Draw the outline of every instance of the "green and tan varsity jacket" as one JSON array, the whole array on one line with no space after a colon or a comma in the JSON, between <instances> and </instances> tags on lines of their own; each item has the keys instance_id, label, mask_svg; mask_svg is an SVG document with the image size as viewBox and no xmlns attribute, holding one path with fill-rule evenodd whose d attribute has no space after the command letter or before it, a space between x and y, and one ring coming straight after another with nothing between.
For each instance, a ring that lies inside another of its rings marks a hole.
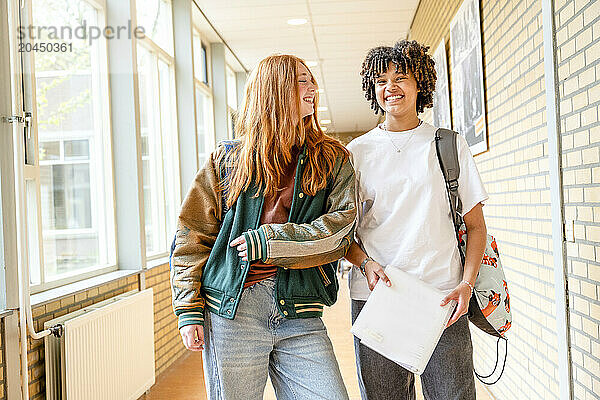
<instances>
[{"instance_id":1,"label":"green and tan varsity jacket","mask_svg":"<svg viewBox=\"0 0 600 400\"><path fill-rule=\"evenodd\" d=\"M263 206L263 195L255 196L257 190L255 186L240 195L235 204L223 214L222 192L219 188L227 146L222 143L198 173L184 201L180 212L171 266L171 280L173 307L179 321L179 328L192 324L203 324L205 309L229 319L234 318L250 264L259 259L266 263L279 266L276 276L276 292L278 309L286 318L304 318L321 316L324 305L332 305L337 299L338 284L336 272L336 261L345 255L351 243L356 219L354 171L347 154L340 152L325 188L311 196L302 192L300 181L305 164L306 149L300 154L297 165L293 199L288 223L258 226ZM242 261L236 249L229 246L230 242L243 234L248 245L248 261Z\"/></svg>"}]
</instances>

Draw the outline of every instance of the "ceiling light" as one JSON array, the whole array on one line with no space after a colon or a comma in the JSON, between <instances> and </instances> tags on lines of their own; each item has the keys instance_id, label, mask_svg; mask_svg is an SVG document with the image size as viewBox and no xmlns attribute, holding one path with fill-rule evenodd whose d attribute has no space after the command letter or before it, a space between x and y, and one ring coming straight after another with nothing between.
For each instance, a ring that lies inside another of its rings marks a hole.
<instances>
[{"instance_id":1,"label":"ceiling light","mask_svg":"<svg viewBox=\"0 0 600 400\"><path fill-rule=\"evenodd\" d=\"M316 91L320 94L324 93L324 89L321 88Z\"/></svg>"},{"instance_id":2,"label":"ceiling light","mask_svg":"<svg viewBox=\"0 0 600 400\"><path fill-rule=\"evenodd\" d=\"M293 18L295 19L291 19L287 20L287 23L294 26L306 24L308 22L307 19L303 18Z\"/></svg>"},{"instance_id":3,"label":"ceiling light","mask_svg":"<svg viewBox=\"0 0 600 400\"><path fill-rule=\"evenodd\" d=\"M326 132L328 128L327 127L323 127L321 128L323 132Z\"/></svg>"},{"instance_id":4,"label":"ceiling light","mask_svg":"<svg viewBox=\"0 0 600 400\"><path fill-rule=\"evenodd\" d=\"M324 106L319 106L317 110L320 112L324 112L328 110L328 107Z\"/></svg>"},{"instance_id":5,"label":"ceiling light","mask_svg":"<svg viewBox=\"0 0 600 400\"><path fill-rule=\"evenodd\" d=\"M309 67L314 67L318 65L318 62L316 61L306 61L306 65Z\"/></svg>"},{"instance_id":6,"label":"ceiling light","mask_svg":"<svg viewBox=\"0 0 600 400\"><path fill-rule=\"evenodd\" d=\"M331 120L327 119L324 119L320 121L321 125L327 125L331 123Z\"/></svg>"}]
</instances>

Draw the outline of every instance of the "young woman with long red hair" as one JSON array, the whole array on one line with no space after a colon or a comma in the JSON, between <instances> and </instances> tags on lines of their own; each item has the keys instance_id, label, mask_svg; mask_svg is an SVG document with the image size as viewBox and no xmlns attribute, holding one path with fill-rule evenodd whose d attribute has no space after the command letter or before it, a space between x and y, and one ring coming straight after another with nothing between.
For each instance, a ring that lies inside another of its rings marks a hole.
<instances>
[{"instance_id":1,"label":"young woman with long red hair","mask_svg":"<svg viewBox=\"0 0 600 400\"><path fill-rule=\"evenodd\" d=\"M356 212L354 201L354 174L347 151L338 141L326 136L318 125L315 113L318 101L317 86L314 77L301 59L288 55L275 55L262 60L250 77L245 90L245 102L236 123L239 140L221 144L197 175L183 203L178 223L171 278L174 310L179 319L180 332L185 346L192 351L203 350L205 374L209 399L262 399L267 377L271 379L278 399L344 399L348 398L327 332L320 318L324 307L333 304L337 298L336 260L344 256L352 240Z\"/></svg>"}]
</instances>

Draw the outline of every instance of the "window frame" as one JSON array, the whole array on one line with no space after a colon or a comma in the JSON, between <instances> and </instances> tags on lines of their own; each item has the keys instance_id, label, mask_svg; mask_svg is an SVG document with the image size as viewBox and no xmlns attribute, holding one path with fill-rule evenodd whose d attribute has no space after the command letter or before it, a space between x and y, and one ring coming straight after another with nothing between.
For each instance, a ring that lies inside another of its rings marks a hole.
<instances>
[{"instance_id":1,"label":"window frame","mask_svg":"<svg viewBox=\"0 0 600 400\"><path fill-rule=\"evenodd\" d=\"M174 165L177 173L173 175L178 178L173 180L175 187L173 199L177 209L181 203L180 188L180 178L179 137L177 125L176 91L175 70L175 57L171 55L150 38L145 36L137 40L137 47L141 46L145 50L154 55L153 58L156 62L152 69L152 80L153 90L157 91L158 97L154 106L161 107L160 79L159 64L161 60L169 66L169 84L172 92L168 95L169 106L172 111L170 121L170 129L175 133L173 139ZM165 221L165 250L149 253L147 249L147 244L142 250L145 254L146 263L161 259L169 255L169 245L170 241L168 236L170 231L166 223L167 202L165 201L162 207L153 206L153 213L158 213L158 221ZM158 126L160 126L161 144L164 139L163 124L160 114L158 117ZM139 98L136 102L136 106L141 117L141 102L144 99ZM164 163L164 145L160 154L161 158L160 163ZM144 179L140 188L140 193L143 198L144 184ZM159 187L164 188L164 181L161 177ZM145 229L147 223L144 220L144 236L148 235ZM138 55L138 60L134 60L139 74ZM144 162L144 157L140 153L140 157ZM171 11L173 6L171 1ZM141 124L140 126L140 136L141 134ZM142 202L145 208L145 202Z\"/></svg>"},{"instance_id":2,"label":"window frame","mask_svg":"<svg viewBox=\"0 0 600 400\"><path fill-rule=\"evenodd\" d=\"M201 168L210 153L216 149L216 139L214 119L214 102L212 87L208 84L211 82L210 57L209 49L199 29L194 26L192 28L192 58L194 65L193 71L194 79L194 110L195 120L196 140L199 140L198 123L198 102L197 93L198 91L207 96L208 102L208 114L210 117L205 126L206 131L204 135L204 152L200 154L198 142L196 146L198 168ZM201 47L206 55L204 59L204 70L206 77L206 82L196 75L196 71L195 64L197 60L197 56L195 53L194 38L198 38ZM200 159L203 155L204 160Z\"/></svg>"},{"instance_id":3,"label":"window frame","mask_svg":"<svg viewBox=\"0 0 600 400\"><path fill-rule=\"evenodd\" d=\"M160 51L164 56L168 58L174 62L175 54L175 42L174 27L172 23L173 19L173 0L163 0L166 2L170 3L171 13L171 45L173 52L172 56L168 51L164 49L157 43L153 40L146 34L136 40L136 44L143 44L151 47ZM138 7L138 4L145 0L124 0L126 1L135 2L135 7L136 13L135 18L137 22L138 19L137 11ZM164 1L160 0L158 1Z\"/></svg>"},{"instance_id":4,"label":"window frame","mask_svg":"<svg viewBox=\"0 0 600 400\"><path fill-rule=\"evenodd\" d=\"M134 226L142 225L138 243L131 253L143 253L130 257L129 251L122 253L123 239L117 232L118 225L122 224L123 216L118 214L117 193L121 201L124 193L132 199L142 197L144 192L142 172L138 170L138 179L135 189L123 191L122 182L118 183L116 179L116 173L124 162L123 155L116 151L114 145L123 142L113 135L122 130L121 121L126 119L118 114L116 122L112 116L111 110L121 93L116 87L112 87L115 98L111 92L110 74L120 70L115 67L115 54L126 53L122 48L116 52L107 39L101 36L90 49L91 55L89 70L92 75L91 89L94 94L87 103L94 115L94 123L89 130L96 133L85 138L89 140L89 159L67 161L62 158L61 164L85 162L91 164L95 153L102 153L104 174L102 187L106 187L106 200L101 204L106 204L104 216L109 220L106 236L111 248L107 252L110 264L78 269L46 283L47 276L44 272L44 244L43 239L48 237L46 231L42 232L41 168L54 162L47 160L40 160L40 141L37 123L37 111L35 62L33 53L23 56L28 67L22 78L29 97L23 100L27 109L31 110L34 122L31 128L31 138L27 147L29 154L29 165L24 162L27 152L23 151L14 156L22 162L19 173L22 178L17 195L17 206L20 213L20 224L26 223L29 214L36 221L30 230L23 228L18 239L24 249L24 268L35 269L34 263L38 262L40 271L40 284L30 284L30 293L35 294L97 276L108 274L123 269L135 269L144 270L153 266L165 264L169 248L153 253L146 253L145 241L144 202L142 198ZM182 169L178 145L183 140L178 129L178 113L177 102L182 100L177 98L176 62L175 57L162 48L149 37L142 38L134 37L131 46L133 68L127 65L125 73L134 75L131 79L134 87L132 94L124 97L130 99L131 109L127 112L136 119L135 132L137 150L135 156L141 169L142 156L140 144L141 128L139 123L140 115L140 105L139 84L137 77L138 63L137 50L142 47L154 54L153 59L163 61L168 65L169 75L169 94L163 97L169 101L169 107L172 112L169 119L170 132L166 132L166 125L160 124L161 143L166 143L165 138L173 147L171 156L163 150L158 155L161 165L173 163L177 171L172 174L175 178L172 187L180 188ZM192 35L197 34L200 40L200 47L205 55L203 60L205 73L198 77L193 73L194 124L196 144L198 144L198 128L205 124L204 138L205 142L204 154L205 158L216 148L216 129L214 96L212 82L211 43L196 25L192 22ZM107 0L80 0L95 9L97 26L103 29L109 22L114 25L120 19L108 8L111 2ZM176 212L184 194L175 189L172 196L173 200L166 194L162 194L158 201L166 216L166 230L164 234L170 243L170 220L170 215ZM198 121L198 94L207 97L204 104L206 115L203 121ZM135 13L136 5L141 4L140 0L128 0L126 8L131 9L130 19L135 26L136 17ZM28 1L23 12L27 17L21 23L31 24L33 5ZM27 210L27 190L35 196L35 202L31 202ZM160 62L156 61L161 69L156 68L156 72L166 77L166 71ZM89 185L95 187L93 173L90 167ZM177 38L173 26L173 48L182 38ZM170 2L172 17L176 6L172 0L165 0ZM101 139L102 145L94 147L91 141ZM193 39L189 45L192 49L192 63L196 61L193 56L194 46ZM33 243L34 250L29 254L27 243ZM49 135L43 134L44 142L53 140ZM197 145L196 163L201 163ZM91 228L85 228L81 232L98 227L92 221ZM151 85L161 86L158 80ZM57 234L61 234L61 230L52 230ZM101 74L99 79L95 79L96 73ZM165 108L161 103L157 100L160 108ZM16 37L10 40L18 43ZM99 112L96 103L101 105ZM90 195L94 197L93 187ZM119 262L120 253L123 264ZM137 195L133 195L133 190L137 191ZM39 261L31 257L32 253ZM60 137L61 142L67 137ZM92 206L93 214L97 211ZM113 82L121 82L117 78ZM17 147L23 150L23 145ZM103 219L98 214L98 220ZM126 12L120 14L125 17ZM96 124L102 125L98 129Z\"/></svg>"},{"instance_id":5,"label":"window frame","mask_svg":"<svg viewBox=\"0 0 600 400\"><path fill-rule=\"evenodd\" d=\"M226 104L227 110L227 127L228 135L229 139L235 139L235 119L239 105L237 99L237 89L236 72L229 64L225 64L226 86L227 100ZM233 96L235 103L235 108L231 105L230 100L230 95L234 93L236 94ZM229 82L231 77L231 83Z\"/></svg>"},{"instance_id":6,"label":"window frame","mask_svg":"<svg viewBox=\"0 0 600 400\"><path fill-rule=\"evenodd\" d=\"M192 28L192 50L193 70L194 80L201 84L209 90L211 90L211 86L210 53L210 47L205 40L199 29L195 25ZM197 39L200 45L200 50L203 50L205 55L204 60L203 71L205 75L205 80L200 77L196 76L196 57L195 50L196 52L195 40Z\"/></svg>"},{"instance_id":7,"label":"window frame","mask_svg":"<svg viewBox=\"0 0 600 400\"><path fill-rule=\"evenodd\" d=\"M234 69L226 63L226 81L227 101L227 105L228 109L235 111L240 107L237 100L237 88L236 73ZM230 94L234 94L234 96L230 96ZM232 101L234 105L235 103L235 108L232 104ZM229 85L231 81L231 86ZM233 101L231 100L233 97Z\"/></svg>"},{"instance_id":8,"label":"window frame","mask_svg":"<svg viewBox=\"0 0 600 400\"><path fill-rule=\"evenodd\" d=\"M199 140L198 123L198 104L197 91L205 95L207 99L208 105L206 114L210 117L205 122L204 145L204 152L200 153L199 148L199 142L196 147L198 168L201 168L211 152L216 149L216 139L214 125L213 96L211 91L200 81L194 79L195 83L194 98L194 106L195 118L196 140Z\"/></svg>"},{"instance_id":9,"label":"window frame","mask_svg":"<svg viewBox=\"0 0 600 400\"><path fill-rule=\"evenodd\" d=\"M107 232L98 233L99 248L107 248L108 263L78 269L74 271L58 275L56 279L46 281L43 244L41 181L39 151L40 141L37 120L37 99L35 61L33 52L28 56L23 53L23 65L25 73L22 79L27 92L23 94L23 100L27 108L32 112L31 136L24 149L21 145L17 151L24 152L23 156L31 153L32 163L26 162L22 165L23 186L24 192L15 194L23 199L17 203L23 206L23 215L25 220L21 222L27 226L28 218L34 218L37 232L32 232L26 227L26 240L29 251L25 258L30 272L34 269L39 273L39 283L30 283L30 293L34 294L114 271L118 270L116 227L116 207L114 193L114 185L112 123L110 108L111 100L110 96L107 40L102 36L96 39L90 49L90 69L92 76L99 75L100 79L92 80L93 88L102 96L91 96L90 106L95 114L93 130L97 133L91 137L100 136L102 139L93 152L90 143L90 162L94 156L101 155L102 159L104 183L99 191L104 194L103 202L107 207L97 207L100 213L91 219L110 221L104 226ZM101 30L107 25L106 0L78 0L84 2L96 11L96 23ZM27 1L24 18L31 24L33 17L33 4ZM96 172L90 178L90 187L100 173Z\"/></svg>"},{"instance_id":10,"label":"window frame","mask_svg":"<svg viewBox=\"0 0 600 400\"><path fill-rule=\"evenodd\" d=\"M5 177L12 176L12 171L4 171L4 164L12 165L13 157L11 152L1 151L0 156L0 221L1 225L0 234L0 311L6 310L9 303L9 296L7 283L10 279L7 266L7 260L16 249L15 242L16 230L14 224L8 222L12 216L6 210L3 201L11 197L14 189L12 182ZM0 117L12 114L13 104L12 92L10 83L13 78L10 71L11 49L9 35L3 33L8 33L11 25L8 13L0 16L0 81L7 85L0 85L3 89L8 89L7 92L0 90ZM14 126L0 122L0 146L12 150L12 145L5 143L12 141ZM4 7L8 12L8 6L15 6L6 2L4 6L0 5L0 10Z\"/></svg>"}]
</instances>

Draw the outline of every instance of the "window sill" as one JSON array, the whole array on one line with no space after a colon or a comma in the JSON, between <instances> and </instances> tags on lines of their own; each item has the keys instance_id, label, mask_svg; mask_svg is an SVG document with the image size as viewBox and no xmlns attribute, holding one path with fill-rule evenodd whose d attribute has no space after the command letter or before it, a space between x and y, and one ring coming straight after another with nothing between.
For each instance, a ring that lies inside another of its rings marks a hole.
<instances>
[{"instance_id":1,"label":"window sill","mask_svg":"<svg viewBox=\"0 0 600 400\"><path fill-rule=\"evenodd\" d=\"M162 266L166 264L169 264L169 257L168 255L166 256L162 256L158 258L153 259L146 262L146 269L148 270L152 269L156 267Z\"/></svg>"},{"instance_id":2,"label":"window sill","mask_svg":"<svg viewBox=\"0 0 600 400\"><path fill-rule=\"evenodd\" d=\"M141 274L142 270L118 270L80 281L44 291L33 295L31 295L31 306L34 307L58 300L62 298L82 292L125 277Z\"/></svg>"}]
</instances>

